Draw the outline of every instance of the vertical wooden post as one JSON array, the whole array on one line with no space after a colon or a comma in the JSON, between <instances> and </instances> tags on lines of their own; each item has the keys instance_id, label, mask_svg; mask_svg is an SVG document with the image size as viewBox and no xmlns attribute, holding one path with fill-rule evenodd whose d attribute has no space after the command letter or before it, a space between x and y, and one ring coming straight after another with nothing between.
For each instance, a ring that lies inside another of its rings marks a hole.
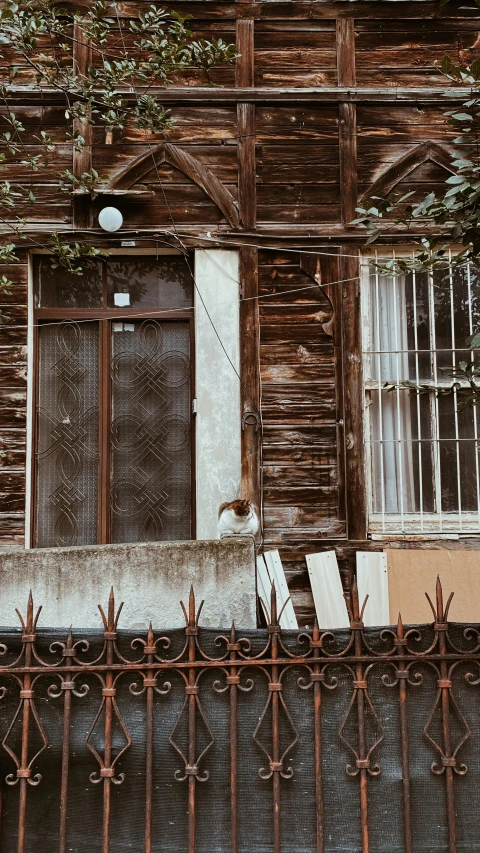
<instances>
[{"instance_id":1,"label":"vertical wooden post","mask_svg":"<svg viewBox=\"0 0 480 853\"><path fill-rule=\"evenodd\" d=\"M355 43L354 22L354 18L341 18L336 21L337 61L337 77L339 86L354 86L356 82L355 53Z\"/></svg>"},{"instance_id":2,"label":"vertical wooden post","mask_svg":"<svg viewBox=\"0 0 480 853\"><path fill-rule=\"evenodd\" d=\"M238 157L238 185L240 220L243 228L255 228L256 220L256 177L255 154L255 105L248 103L239 103L237 107ZM250 19L238 19L236 26L236 45L239 55L236 62L236 85L244 87L254 86L254 21Z\"/></svg>"},{"instance_id":3,"label":"vertical wooden post","mask_svg":"<svg viewBox=\"0 0 480 853\"><path fill-rule=\"evenodd\" d=\"M358 250L348 245L341 250L341 269L344 282L342 286L343 293L342 308L343 344L344 408L345 468L347 523L348 539L361 540L366 539L367 527L365 476L364 430L363 423L363 392L360 288L360 258Z\"/></svg>"},{"instance_id":4,"label":"vertical wooden post","mask_svg":"<svg viewBox=\"0 0 480 853\"><path fill-rule=\"evenodd\" d=\"M81 152L74 149L72 169L74 175L79 176L92 168L92 151L93 131L92 126L75 119L73 125L73 130L78 132L83 136L85 143ZM74 73L79 76L85 75L92 61L90 44L82 29L81 22L75 20L74 27L73 64ZM89 195L73 196L73 224L75 228L91 228L91 203Z\"/></svg>"},{"instance_id":5,"label":"vertical wooden post","mask_svg":"<svg viewBox=\"0 0 480 853\"><path fill-rule=\"evenodd\" d=\"M358 195L357 162L356 117L356 105L352 103L339 103L339 148L340 170L340 200L342 224L347 228L355 216L355 210L357 205Z\"/></svg>"},{"instance_id":6,"label":"vertical wooden post","mask_svg":"<svg viewBox=\"0 0 480 853\"><path fill-rule=\"evenodd\" d=\"M241 497L251 499L261 513L260 461L261 443L261 433L259 413L260 398L259 349L258 293L258 250L254 247L243 246L240 250L240 292L245 301L240 303L240 352L242 428L241 439L242 472L241 477ZM245 229L256 228L256 174L255 151L255 105L251 103L237 103L238 159L238 199L241 227ZM239 55L236 62L236 85L240 87L254 87L254 21L250 19L238 19L236 25L236 45Z\"/></svg>"},{"instance_id":7,"label":"vertical wooden post","mask_svg":"<svg viewBox=\"0 0 480 853\"><path fill-rule=\"evenodd\" d=\"M260 473L261 427L259 416L260 396L258 300L254 298L258 295L258 250L254 247L243 246L240 250L240 274L241 292L247 300L240 303L240 368L242 381L241 390L242 429L241 436L241 455L242 459L241 490L243 498L251 499L260 510Z\"/></svg>"},{"instance_id":8,"label":"vertical wooden post","mask_svg":"<svg viewBox=\"0 0 480 853\"><path fill-rule=\"evenodd\" d=\"M255 151L255 105L247 103L238 103L237 108L238 147L238 191L240 220L242 227L247 229L254 228L256 224L256 174Z\"/></svg>"},{"instance_id":9,"label":"vertical wooden post","mask_svg":"<svg viewBox=\"0 0 480 853\"><path fill-rule=\"evenodd\" d=\"M339 140L341 211L342 224L347 227L355 216L358 194L356 124L356 105L349 102L339 103ZM353 18L337 19L337 77L339 86L354 86L356 82L355 57L355 43L354 22Z\"/></svg>"},{"instance_id":10,"label":"vertical wooden post","mask_svg":"<svg viewBox=\"0 0 480 853\"><path fill-rule=\"evenodd\" d=\"M254 86L254 21L251 19L238 19L236 23L236 48L239 55L236 61L236 86L243 87Z\"/></svg>"}]
</instances>

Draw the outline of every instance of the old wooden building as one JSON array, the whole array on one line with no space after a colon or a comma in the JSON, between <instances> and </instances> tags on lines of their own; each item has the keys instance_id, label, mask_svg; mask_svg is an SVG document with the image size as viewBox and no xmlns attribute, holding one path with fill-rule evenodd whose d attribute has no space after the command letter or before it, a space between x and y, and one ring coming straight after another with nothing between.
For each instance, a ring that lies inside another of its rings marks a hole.
<instances>
[{"instance_id":1,"label":"old wooden building","mask_svg":"<svg viewBox=\"0 0 480 853\"><path fill-rule=\"evenodd\" d=\"M33 176L38 204L14 211L28 218L28 240L21 243L21 261L3 270L15 283L0 309L7 316L0 330L0 532L3 547L30 547L162 539L214 538L218 503L240 495L252 498L262 510L264 548L279 548L299 620L312 623L312 603L304 555L334 547L347 585L355 551L386 546L476 548L480 542L480 484L476 411L459 407L455 394L436 395L480 321L480 283L472 270L438 289L426 275L387 278L370 261L412 251L418 231L388 227L374 249L365 246L365 231L351 224L359 198L412 188L418 195L441 186L449 174L452 134L443 112L463 97L439 71L443 55L466 64L475 57L480 37L479 13L454 0L440 10L438 0L358 1L336 0L186 0L172 5L182 14L191 14L194 33L237 43L236 64L212 71L214 86L207 86L201 72L186 72L160 93L176 122L168 136L149 137L128 128L110 137L98 128L86 128L87 146L75 157L67 140L63 93L36 90L32 69L19 63L2 110L13 109L27 129L29 151L35 153L39 131L46 130L59 141L50 165ZM50 268L44 244L54 230L73 240L89 239L111 252L79 279ZM61 195L57 185L60 167L80 174L93 166L105 179L97 197ZM22 152L8 160L2 175L13 184L31 180ZM98 215L104 207L115 207L123 216L122 229L110 235L99 226ZM87 43L76 43L74 60L80 68L92 61ZM121 21L137 16L141 2L118 3ZM404 379L423 387L420 395L399 387ZM10 59L5 51L3 73L8 79Z\"/></svg>"}]
</instances>

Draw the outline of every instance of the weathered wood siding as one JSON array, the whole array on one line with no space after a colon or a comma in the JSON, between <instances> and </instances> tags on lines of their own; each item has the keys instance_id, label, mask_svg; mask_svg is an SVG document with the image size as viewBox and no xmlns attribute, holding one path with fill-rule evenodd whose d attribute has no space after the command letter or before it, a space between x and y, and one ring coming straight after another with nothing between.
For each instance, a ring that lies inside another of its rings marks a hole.
<instances>
[{"instance_id":1,"label":"weathered wood siding","mask_svg":"<svg viewBox=\"0 0 480 853\"><path fill-rule=\"evenodd\" d=\"M10 105L27 129L22 150L10 157L1 176L15 184L34 183L38 204L18 207L15 213L28 217L32 230L31 249L43 245L48 232L80 226L99 234L95 217L108 201L121 208L127 229L136 229L144 245L155 246L155 232L176 230L189 247L213 245L207 233L241 247L241 273L245 296L262 298L242 304L242 407L246 417L256 407L262 411L261 430L248 420L242 433L244 492L264 499L265 547L279 547L300 621L311 622L313 608L303 555L321 548L336 548L344 581L347 585L357 547L383 548L383 543L366 541L359 322L358 251L365 237L350 225L358 201L375 183L423 192L443 185L452 135L442 114L448 107L443 92L451 87L438 68L444 53L466 64L479 53L480 13L453 0L440 11L437 0L390 2L307 0L229 3L194 1L172 4L179 13L192 15L191 28L198 38L220 37L236 44L240 55L234 67L211 70L215 88L207 88L201 71L186 71L162 91L176 123L167 139L170 155L162 147L163 137L149 137L129 126L110 143L102 129L88 130L86 150L74 160L67 142L64 105L58 93L38 94L30 69L4 51L2 78L9 80L8 60L19 68ZM15 283L1 310L9 316L0 333L0 542L6 546L23 543L25 490L27 252L19 263L5 272ZM56 174L65 167L79 172L91 167L106 175L109 185L135 190L131 196L102 195L92 202L72 201L58 190ZM25 152L36 153L41 129L56 137L56 148L47 167L34 174L23 163ZM120 18L135 17L141 3L127 1L118 5ZM126 176L125 171L153 149L156 159ZM479 547L474 537L463 547ZM77 61L88 62L85 51Z\"/></svg>"}]
</instances>

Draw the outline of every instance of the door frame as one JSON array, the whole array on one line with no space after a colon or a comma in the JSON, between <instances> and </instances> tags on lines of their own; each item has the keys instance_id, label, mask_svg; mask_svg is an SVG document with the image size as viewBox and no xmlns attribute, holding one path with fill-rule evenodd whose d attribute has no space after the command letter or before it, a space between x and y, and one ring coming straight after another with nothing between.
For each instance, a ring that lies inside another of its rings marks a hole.
<instances>
[{"instance_id":1,"label":"door frame","mask_svg":"<svg viewBox=\"0 0 480 853\"><path fill-rule=\"evenodd\" d=\"M99 385L99 488L98 545L108 544L110 529L109 496L108 492L110 460L108 435L111 416L110 383L109 369L111 349L111 323L137 319L156 320L155 312L161 309L130 308L127 317L125 309L105 308L85 309L35 308L36 286L34 264L34 257L51 254L47 249L29 253L28 274L27 390L27 437L25 529L25 548L35 548L37 468L36 464L38 388L38 328L42 321L92 320L99 323L99 354L100 360ZM192 405L195 398L195 327L194 306L188 310L162 310L160 320L188 322L190 345L190 397ZM196 498L195 417L192 409L190 436L191 470L191 540L196 539ZM131 257L136 256L183 255L180 251L173 249L153 249L126 249L108 250L109 257L120 255ZM105 292L106 284L104 275L103 288Z\"/></svg>"}]
</instances>

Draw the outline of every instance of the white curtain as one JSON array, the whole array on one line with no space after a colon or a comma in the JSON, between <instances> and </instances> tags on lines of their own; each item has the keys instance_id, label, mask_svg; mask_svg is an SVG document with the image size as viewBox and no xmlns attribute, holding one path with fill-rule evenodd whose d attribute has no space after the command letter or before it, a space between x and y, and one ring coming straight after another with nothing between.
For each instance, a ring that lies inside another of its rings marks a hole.
<instances>
[{"instance_id":1,"label":"white curtain","mask_svg":"<svg viewBox=\"0 0 480 853\"><path fill-rule=\"evenodd\" d=\"M371 278L370 304L371 308L372 350L371 361L372 379L379 381L379 391L373 391L371 410L373 443L372 448L374 503L374 512L406 513L415 511L414 468L412 446L411 411L412 397L408 389L388 391L383 388L384 383L396 384L409 378L407 318L405 294L405 276L378 276L377 281L375 275Z\"/></svg>"}]
</instances>

